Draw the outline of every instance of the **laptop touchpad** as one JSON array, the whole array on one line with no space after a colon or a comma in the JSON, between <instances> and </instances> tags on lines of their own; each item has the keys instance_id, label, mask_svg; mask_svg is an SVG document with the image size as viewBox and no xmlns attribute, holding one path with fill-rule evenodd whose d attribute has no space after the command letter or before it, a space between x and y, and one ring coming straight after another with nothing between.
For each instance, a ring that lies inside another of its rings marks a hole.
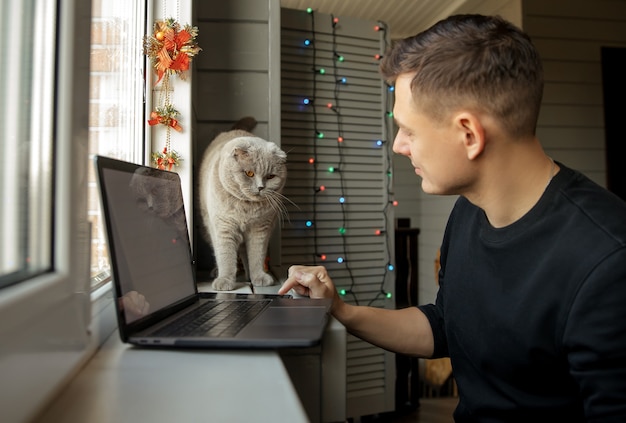
<instances>
[{"instance_id":1,"label":"laptop touchpad","mask_svg":"<svg viewBox=\"0 0 626 423\"><path fill-rule=\"evenodd\" d=\"M317 326L326 317L326 313L324 309L319 307L295 306L293 307L270 307L263 313L255 323L255 325L292 326L290 325L301 326Z\"/></svg>"}]
</instances>

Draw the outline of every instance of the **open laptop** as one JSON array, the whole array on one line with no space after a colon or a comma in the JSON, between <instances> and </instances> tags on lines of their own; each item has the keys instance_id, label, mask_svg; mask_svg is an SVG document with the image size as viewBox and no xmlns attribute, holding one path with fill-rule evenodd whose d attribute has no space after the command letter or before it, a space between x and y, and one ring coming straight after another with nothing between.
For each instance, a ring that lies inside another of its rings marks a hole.
<instances>
[{"instance_id":1,"label":"open laptop","mask_svg":"<svg viewBox=\"0 0 626 423\"><path fill-rule=\"evenodd\" d=\"M119 333L123 342L144 346L206 348L260 348L307 347L319 344L327 323L330 300L282 297L278 295L198 292L179 175L176 173L138 165L96 155L95 162L111 263Z\"/></svg>"}]
</instances>

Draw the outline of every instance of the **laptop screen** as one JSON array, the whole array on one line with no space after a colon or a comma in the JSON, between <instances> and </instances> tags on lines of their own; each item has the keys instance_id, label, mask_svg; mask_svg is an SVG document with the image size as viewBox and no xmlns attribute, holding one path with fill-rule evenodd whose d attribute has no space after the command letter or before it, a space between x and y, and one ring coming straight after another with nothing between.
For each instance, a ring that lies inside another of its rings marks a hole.
<instances>
[{"instance_id":1,"label":"laptop screen","mask_svg":"<svg viewBox=\"0 0 626 423\"><path fill-rule=\"evenodd\" d=\"M120 293L119 303L126 321L130 323L157 311L166 306L193 295L196 291L193 273L192 259L179 176L174 173L146 167L131 168L127 171L103 167L101 175L104 192L103 205L109 214L108 229L112 264L115 268L114 274Z\"/></svg>"}]
</instances>

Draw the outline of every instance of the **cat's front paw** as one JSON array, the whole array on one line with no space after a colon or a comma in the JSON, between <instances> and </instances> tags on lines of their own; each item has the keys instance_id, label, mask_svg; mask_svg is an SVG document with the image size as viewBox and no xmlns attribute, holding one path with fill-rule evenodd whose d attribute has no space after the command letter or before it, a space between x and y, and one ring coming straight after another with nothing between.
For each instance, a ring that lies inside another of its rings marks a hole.
<instances>
[{"instance_id":1,"label":"cat's front paw","mask_svg":"<svg viewBox=\"0 0 626 423\"><path fill-rule=\"evenodd\" d=\"M254 286L269 286L274 284L275 282L274 278L269 274L264 272L258 274L251 278L251 281Z\"/></svg>"},{"instance_id":2,"label":"cat's front paw","mask_svg":"<svg viewBox=\"0 0 626 423\"><path fill-rule=\"evenodd\" d=\"M212 283L212 287L214 290L223 291L227 291L234 290L236 283L235 279L231 279L223 277L219 277L215 279L214 279Z\"/></svg>"}]
</instances>

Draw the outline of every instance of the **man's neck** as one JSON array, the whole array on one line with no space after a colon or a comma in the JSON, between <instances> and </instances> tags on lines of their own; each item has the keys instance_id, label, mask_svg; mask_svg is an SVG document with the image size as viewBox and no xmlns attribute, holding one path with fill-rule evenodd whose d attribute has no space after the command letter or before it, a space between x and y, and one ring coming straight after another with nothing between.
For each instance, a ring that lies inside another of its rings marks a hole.
<instances>
[{"instance_id":1,"label":"man's neck","mask_svg":"<svg viewBox=\"0 0 626 423\"><path fill-rule=\"evenodd\" d=\"M543 152L537 140L532 142L536 144L533 148L526 147L517 151L509 151L506 156L490 158L491 162L486 164L475 188L465 195L471 202L484 210L491 225L497 228L505 227L519 220L535 206L545 191L551 180L558 171L558 166Z\"/></svg>"}]
</instances>

